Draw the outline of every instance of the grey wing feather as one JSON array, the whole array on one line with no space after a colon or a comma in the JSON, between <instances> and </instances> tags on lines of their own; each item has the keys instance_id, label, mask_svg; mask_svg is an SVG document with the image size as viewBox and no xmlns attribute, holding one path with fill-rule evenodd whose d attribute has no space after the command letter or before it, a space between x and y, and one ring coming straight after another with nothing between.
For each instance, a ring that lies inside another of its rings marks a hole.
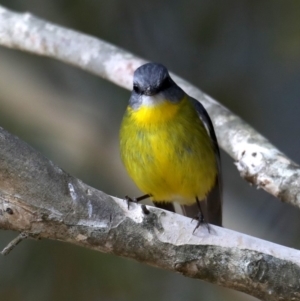
<instances>
[{"instance_id":1,"label":"grey wing feather","mask_svg":"<svg viewBox=\"0 0 300 301\"><path fill-rule=\"evenodd\" d=\"M222 186L221 165L220 152L218 144L217 139L213 126L212 122L207 112L201 103L191 97L188 97L194 106L201 120L205 126L208 133L211 139L214 149L218 171L215 184L213 188L209 193L206 200L201 201L201 208L203 212L205 220L209 223L217 225L222 227ZM189 206L182 206L183 213L187 216L194 217L199 211L197 204Z\"/></svg>"}]
</instances>

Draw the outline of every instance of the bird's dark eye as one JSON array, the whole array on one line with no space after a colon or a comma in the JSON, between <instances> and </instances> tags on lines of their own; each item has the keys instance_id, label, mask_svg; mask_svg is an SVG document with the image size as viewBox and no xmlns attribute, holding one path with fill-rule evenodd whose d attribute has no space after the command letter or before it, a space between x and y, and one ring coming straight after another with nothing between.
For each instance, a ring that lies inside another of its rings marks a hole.
<instances>
[{"instance_id":1,"label":"bird's dark eye","mask_svg":"<svg viewBox=\"0 0 300 301\"><path fill-rule=\"evenodd\" d=\"M133 85L133 89L136 93L140 94L141 92L141 91L138 85L136 84Z\"/></svg>"}]
</instances>

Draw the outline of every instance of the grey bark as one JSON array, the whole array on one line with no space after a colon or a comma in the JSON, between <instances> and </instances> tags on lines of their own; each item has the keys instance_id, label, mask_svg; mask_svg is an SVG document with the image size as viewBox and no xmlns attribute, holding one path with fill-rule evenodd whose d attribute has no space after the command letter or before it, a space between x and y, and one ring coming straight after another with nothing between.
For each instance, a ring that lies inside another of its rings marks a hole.
<instances>
[{"instance_id":1,"label":"grey bark","mask_svg":"<svg viewBox=\"0 0 300 301\"><path fill-rule=\"evenodd\" d=\"M15 13L0 5L0 45L33 53L53 58L78 67L93 73L127 89L132 89L132 76L135 69L145 62L145 61L127 52L101 40L51 23L37 18L27 13L23 14ZM174 75L176 82L189 94L203 103L213 120L220 145L236 162L237 167L242 177L252 184L265 190L285 202L300 207L300 167L288 158L266 139L238 117L197 88L185 81Z\"/></svg>"},{"instance_id":2,"label":"grey bark","mask_svg":"<svg viewBox=\"0 0 300 301\"><path fill-rule=\"evenodd\" d=\"M149 214L144 214L140 205L130 204L129 210L126 202L108 195L85 184L62 170L25 143L0 128L0 228L19 231L23 233L12 245L19 242L21 238L31 237L48 238L67 242L103 252L130 258L150 265L180 273L186 276L203 280L250 294L263 300L300 300L300 252L226 229L212 226L210 234L206 227L202 227L193 234L194 224L186 217L156 208L148 206Z\"/></svg>"},{"instance_id":3,"label":"grey bark","mask_svg":"<svg viewBox=\"0 0 300 301\"><path fill-rule=\"evenodd\" d=\"M96 250L130 258L152 265L181 273L186 276L200 279L245 292L264 300L300 300L300 257L299 251L280 246L225 229L212 226L212 232L208 234L204 227L192 234L194 226L187 218L155 208L148 207L151 213L144 215L139 205L131 205L129 210L124 202L92 188L66 173L17 138L0 129L0 228L23 232L22 237L37 237L61 240ZM44 21L27 14L14 13L0 6L0 45L54 58L76 66L105 78L127 89L131 89L133 71L145 61L102 41ZM192 96L201 101L206 107L213 119L221 146L237 161L237 166L242 176L252 183L261 187L286 202L299 206L299 166L287 158L264 138L239 118L196 88L174 75L175 80ZM20 241L20 236L9 247Z\"/></svg>"}]
</instances>

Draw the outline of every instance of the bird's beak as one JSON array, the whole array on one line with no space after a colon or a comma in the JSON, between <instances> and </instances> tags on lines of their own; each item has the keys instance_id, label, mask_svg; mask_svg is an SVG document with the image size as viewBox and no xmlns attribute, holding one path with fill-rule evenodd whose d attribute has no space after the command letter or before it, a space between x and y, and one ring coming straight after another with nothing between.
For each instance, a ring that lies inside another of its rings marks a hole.
<instances>
[{"instance_id":1,"label":"bird's beak","mask_svg":"<svg viewBox=\"0 0 300 301\"><path fill-rule=\"evenodd\" d=\"M152 92L151 87L147 87L144 92L144 95L148 96L152 96L153 94L153 90Z\"/></svg>"}]
</instances>

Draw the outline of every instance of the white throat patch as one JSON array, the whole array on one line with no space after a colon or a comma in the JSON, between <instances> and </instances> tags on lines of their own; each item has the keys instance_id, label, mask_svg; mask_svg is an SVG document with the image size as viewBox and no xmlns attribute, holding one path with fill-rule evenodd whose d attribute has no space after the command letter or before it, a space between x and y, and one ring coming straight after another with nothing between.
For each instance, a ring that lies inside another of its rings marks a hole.
<instances>
[{"instance_id":1,"label":"white throat patch","mask_svg":"<svg viewBox=\"0 0 300 301\"><path fill-rule=\"evenodd\" d=\"M162 97L161 93L156 95L150 96L146 95L142 95L141 98L141 104L144 106L148 106L150 107L155 106L162 103L166 101L166 99Z\"/></svg>"}]
</instances>

